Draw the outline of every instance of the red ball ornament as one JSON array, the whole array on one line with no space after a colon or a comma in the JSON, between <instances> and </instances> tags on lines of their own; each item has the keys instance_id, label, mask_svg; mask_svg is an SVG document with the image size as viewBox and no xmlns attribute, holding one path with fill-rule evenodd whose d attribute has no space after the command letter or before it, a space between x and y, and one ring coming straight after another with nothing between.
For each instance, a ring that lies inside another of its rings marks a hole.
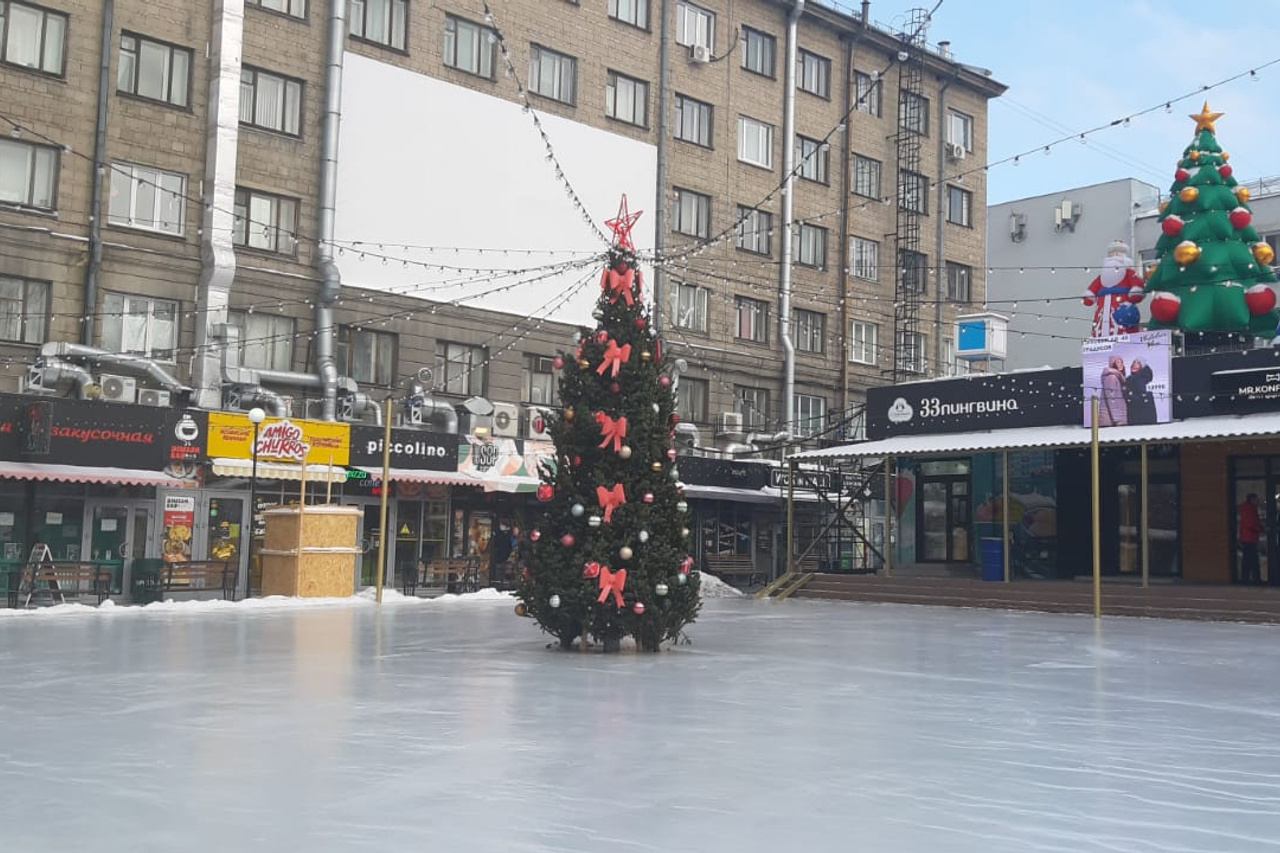
<instances>
[{"instance_id":1,"label":"red ball ornament","mask_svg":"<svg viewBox=\"0 0 1280 853\"><path fill-rule=\"evenodd\" d=\"M1170 323L1176 319L1180 305L1180 298L1172 293L1160 292L1153 297L1150 307L1152 317L1159 322Z\"/></svg>"},{"instance_id":2,"label":"red ball ornament","mask_svg":"<svg viewBox=\"0 0 1280 853\"><path fill-rule=\"evenodd\" d=\"M581 463L581 457L576 455L572 458L572 464L575 466L579 466Z\"/></svg>"},{"instance_id":3,"label":"red ball ornament","mask_svg":"<svg viewBox=\"0 0 1280 853\"><path fill-rule=\"evenodd\" d=\"M608 338L608 334L605 330L600 330L595 334L595 339L597 343L605 343Z\"/></svg>"},{"instance_id":4,"label":"red ball ornament","mask_svg":"<svg viewBox=\"0 0 1280 853\"><path fill-rule=\"evenodd\" d=\"M619 382L612 382L610 386L611 392L616 394L620 392L621 388Z\"/></svg>"},{"instance_id":5,"label":"red ball ornament","mask_svg":"<svg viewBox=\"0 0 1280 853\"><path fill-rule=\"evenodd\" d=\"M563 368L564 364L564 359L559 354L553 358L552 364L554 369L559 370Z\"/></svg>"},{"instance_id":6,"label":"red ball ornament","mask_svg":"<svg viewBox=\"0 0 1280 853\"><path fill-rule=\"evenodd\" d=\"M660 385L664 387L669 387L671 383L671 380L669 376L664 374L660 376L659 381Z\"/></svg>"},{"instance_id":7,"label":"red ball ornament","mask_svg":"<svg viewBox=\"0 0 1280 853\"><path fill-rule=\"evenodd\" d=\"M539 529L534 529L529 532L529 537L532 542L538 542L541 536Z\"/></svg>"},{"instance_id":8,"label":"red ball ornament","mask_svg":"<svg viewBox=\"0 0 1280 853\"><path fill-rule=\"evenodd\" d=\"M536 491L536 496L539 501L543 502L547 502L553 499L554 495L554 488L549 484L544 483L538 485Z\"/></svg>"},{"instance_id":9,"label":"red ball ornament","mask_svg":"<svg viewBox=\"0 0 1280 853\"><path fill-rule=\"evenodd\" d=\"M635 324L637 328L641 329L645 328L646 323L644 317L636 317Z\"/></svg>"},{"instance_id":10,"label":"red ball ornament","mask_svg":"<svg viewBox=\"0 0 1280 853\"><path fill-rule=\"evenodd\" d=\"M1169 215L1161 222L1161 228L1164 234L1170 236L1175 236L1180 232L1184 225L1184 221L1176 215Z\"/></svg>"},{"instance_id":11,"label":"red ball ornament","mask_svg":"<svg viewBox=\"0 0 1280 853\"><path fill-rule=\"evenodd\" d=\"M645 493L642 498L642 501L647 504L652 504L654 500L654 495L651 493Z\"/></svg>"},{"instance_id":12,"label":"red ball ornament","mask_svg":"<svg viewBox=\"0 0 1280 853\"><path fill-rule=\"evenodd\" d=\"M560 543L567 548L573 546L576 540L574 536L570 533L565 533L560 539Z\"/></svg>"},{"instance_id":13,"label":"red ball ornament","mask_svg":"<svg viewBox=\"0 0 1280 853\"><path fill-rule=\"evenodd\" d=\"M1225 163L1218 167L1218 173L1223 179L1228 178L1232 175L1233 171L1232 167Z\"/></svg>"},{"instance_id":14,"label":"red ball ornament","mask_svg":"<svg viewBox=\"0 0 1280 853\"><path fill-rule=\"evenodd\" d=\"M645 610L645 605L641 602L637 602L633 606L633 612L637 615L642 615Z\"/></svg>"},{"instance_id":15,"label":"red ball ornament","mask_svg":"<svg viewBox=\"0 0 1280 853\"><path fill-rule=\"evenodd\" d=\"M1188 180L1190 176L1189 171L1183 168L1178 168L1175 172L1175 181L1180 182Z\"/></svg>"},{"instance_id":16,"label":"red ball ornament","mask_svg":"<svg viewBox=\"0 0 1280 853\"><path fill-rule=\"evenodd\" d=\"M599 563L595 561L591 561L584 563L583 576L585 578L596 578L600 573L601 567Z\"/></svg>"},{"instance_id":17,"label":"red ball ornament","mask_svg":"<svg viewBox=\"0 0 1280 853\"><path fill-rule=\"evenodd\" d=\"M1251 315L1256 316L1268 313L1276 306L1277 298L1273 289L1265 284L1259 284L1249 288L1245 292L1245 302Z\"/></svg>"},{"instance_id":18,"label":"red ball ornament","mask_svg":"<svg viewBox=\"0 0 1280 853\"><path fill-rule=\"evenodd\" d=\"M670 416L670 420L673 425L680 421L680 415L676 412L672 412Z\"/></svg>"},{"instance_id":19,"label":"red ball ornament","mask_svg":"<svg viewBox=\"0 0 1280 853\"><path fill-rule=\"evenodd\" d=\"M1242 229L1246 227L1250 224L1252 217L1250 212L1246 209L1242 207L1237 207L1230 212L1229 216L1229 220L1234 228L1238 229Z\"/></svg>"}]
</instances>

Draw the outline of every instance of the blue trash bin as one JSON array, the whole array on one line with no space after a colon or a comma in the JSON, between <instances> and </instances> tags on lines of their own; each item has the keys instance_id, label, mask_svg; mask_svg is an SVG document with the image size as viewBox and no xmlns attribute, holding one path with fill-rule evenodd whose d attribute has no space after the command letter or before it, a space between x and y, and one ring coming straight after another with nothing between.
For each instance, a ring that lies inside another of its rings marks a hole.
<instances>
[{"instance_id":1,"label":"blue trash bin","mask_svg":"<svg viewBox=\"0 0 1280 853\"><path fill-rule=\"evenodd\" d=\"M981 565L982 571L981 576L983 581L1004 581L1004 540L999 537L984 537L981 541Z\"/></svg>"}]
</instances>

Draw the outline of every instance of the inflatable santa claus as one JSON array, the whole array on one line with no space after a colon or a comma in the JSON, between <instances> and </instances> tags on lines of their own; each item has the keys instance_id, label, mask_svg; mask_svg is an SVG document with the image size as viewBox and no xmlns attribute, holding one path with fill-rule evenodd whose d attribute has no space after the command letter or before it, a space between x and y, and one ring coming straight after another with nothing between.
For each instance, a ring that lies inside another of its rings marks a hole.
<instances>
[{"instance_id":1,"label":"inflatable santa claus","mask_svg":"<svg viewBox=\"0 0 1280 853\"><path fill-rule=\"evenodd\" d=\"M1128 245L1118 240L1111 243L1107 250L1100 275L1093 279L1083 297L1084 305L1095 308L1091 334L1095 338L1139 331L1140 317L1136 304L1144 298L1143 279L1132 267L1133 263Z\"/></svg>"}]
</instances>

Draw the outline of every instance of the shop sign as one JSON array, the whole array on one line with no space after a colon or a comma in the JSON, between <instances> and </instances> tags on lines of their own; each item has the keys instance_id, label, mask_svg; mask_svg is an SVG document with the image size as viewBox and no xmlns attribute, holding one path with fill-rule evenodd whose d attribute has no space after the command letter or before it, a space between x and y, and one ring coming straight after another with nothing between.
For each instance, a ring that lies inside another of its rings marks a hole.
<instances>
[{"instance_id":1,"label":"shop sign","mask_svg":"<svg viewBox=\"0 0 1280 853\"><path fill-rule=\"evenodd\" d=\"M535 481L540 479L539 467L554 467L555 451L553 442L531 441L504 438L500 439L467 437L458 446L458 471L469 473L483 479L498 477L523 477Z\"/></svg>"},{"instance_id":2,"label":"shop sign","mask_svg":"<svg viewBox=\"0 0 1280 853\"><path fill-rule=\"evenodd\" d=\"M680 456L677 462L682 482L693 485L757 490L769 484L770 472L773 466L760 462L737 461L688 456Z\"/></svg>"},{"instance_id":3,"label":"shop sign","mask_svg":"<svg viewBox=\"0 0 1280 853\"><path fill-rule=\"evenodd\" d=\"M189 560L191 556L191 546L195 515L195 497L183 495L165 495L163 499L162 523L163 527L162 556L166 562L177 562Z\"/></svg>"},{"instance_id":4,"label":"shop sign","mask_svg":"<svg viewBox=\"0 0 1280 853\"><path fill-rule=\"evenodd\" d=\"M1223 413L1244 413L1280 410L1280 366L1275 367L1219 371L1211 374L1210 381L1213 411Z\"/></svg>"},{"instance_id":5,"label":"shop sign","mask_svg":"<svg viewBox=\"0 0 1280 853\"><path fill-rule=\"evenodd\" d=\"M261 460L317 464L348 465L350 452L349 443L350 428L348 424L314 420L268 418L258 428L257 457ZM244 413L210 412L208 416L207 453L208 458L253 459L253 426Z\"/></svg>"},{"instance_id":6,"label":"shop sign","mask_svg":"<svg viewBox=\"0 0 1280 853\"><path fill-rule=\"evenodd\" d=\"M390 467L402 469L448 471L457 471L459 449L458 436L421 430L393 428L391 432L390 455ZM351 428L350 465L381 467L383 463L385 431L383 427L355 425Z\"/></svg>"},{"instance_id":7,"label":"shop sign","mask_svg":"<svg viewBox=\"0 0 1280 853\"><path fill-rule=\"evenodd\" d=\"M795 489L799 490L828 492L832 489L833 481L831 471L817 471L800 469L795 472ZM770 473L771 486L785 491L790 488L791 480L791 473L788 469L780 468L775 468Z\"/></svg>"},{"instance_id":8,"label":"shop sign","mask_svg":"<svg viewBox=\"0 0 1280 853\"><path fill-rule=\"evenodd\" d=\"M171 411L157 407L129 405L104 401L87 401L59 398L34 398L29 395L0 395L0 453L5 458L70 465L103 466L159 471L165 469Z\"/></svg>"}]
</instances>

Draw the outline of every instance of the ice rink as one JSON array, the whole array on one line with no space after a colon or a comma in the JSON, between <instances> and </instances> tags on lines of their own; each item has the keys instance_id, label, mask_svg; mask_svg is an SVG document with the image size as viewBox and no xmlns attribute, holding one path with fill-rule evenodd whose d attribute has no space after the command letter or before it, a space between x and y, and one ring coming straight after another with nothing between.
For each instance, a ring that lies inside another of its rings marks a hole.
<instances>
[{"instance_id":1,"label":"ice rink","mask_svg":"<svg viewBox=\"0 0 1280 853\"><path fill-rule=\"evenodd\" d=\"M559 653L505 601L441 601L376 607L364 601L305 607L242 606L0 615L0 851L413 851L417 853L601 851L859 851L897 853L1274 851L1280 848L1280 628L945 609L906 606L709 600L686 645L659 655Z\"/></svg>"}]
</instances>

